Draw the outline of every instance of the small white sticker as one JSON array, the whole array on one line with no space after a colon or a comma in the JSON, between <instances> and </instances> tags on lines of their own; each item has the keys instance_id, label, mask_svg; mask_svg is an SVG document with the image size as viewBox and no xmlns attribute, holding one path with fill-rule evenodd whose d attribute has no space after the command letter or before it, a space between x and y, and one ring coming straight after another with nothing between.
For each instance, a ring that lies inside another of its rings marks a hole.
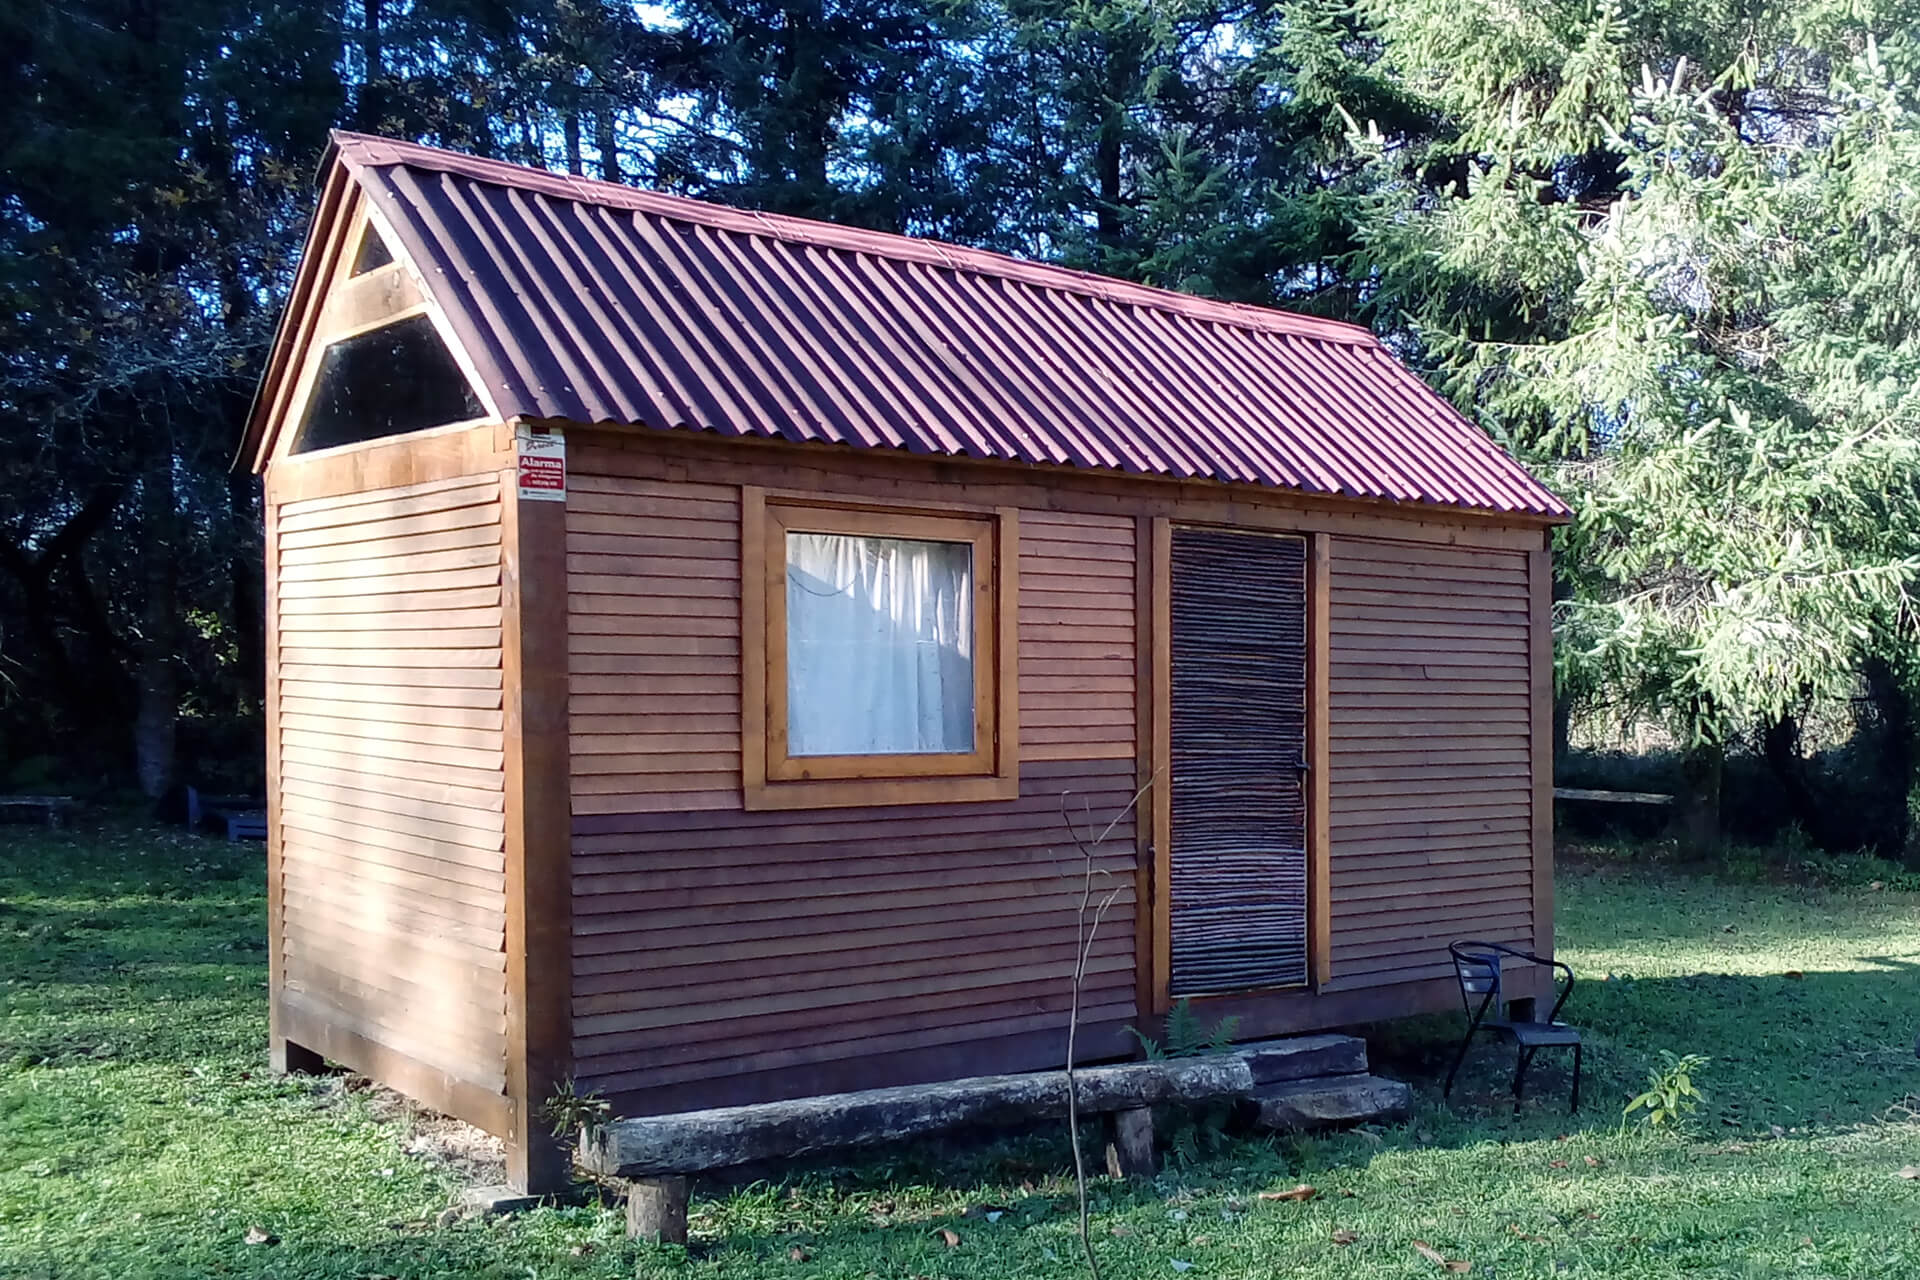
<instances>
[{"instance_id":1,"label":"small white sticker","mask_svg":"<svg viewBox=\"0 0 1920 1280\"><path fill-rule=\"evenodd\" d=\"M522 422L516 425L516 448L519 497L524 500L565 502L567 489L565 437L560 428L536 428Z\"/></svg>"}]
</instances>

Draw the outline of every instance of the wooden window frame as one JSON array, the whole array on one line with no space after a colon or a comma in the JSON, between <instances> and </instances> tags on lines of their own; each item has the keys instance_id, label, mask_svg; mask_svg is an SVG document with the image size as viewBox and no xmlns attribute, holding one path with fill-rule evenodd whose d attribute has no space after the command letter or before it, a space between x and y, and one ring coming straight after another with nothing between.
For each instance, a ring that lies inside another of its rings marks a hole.
<instances>
[{"instance_id":1,"label":"wooden window frame","mask_svg":"<svg viewBox=\"0 0 1920 1280\"><path fill-rule=\"evenodd\" d=\"M742 764L744 808L758 810L998 800L1018 797L1018 517L1016 509L949 505L895 506L843 500L826 495L772 491L749 486L742 489ZM973 550L974 632L974 750L970 752L794 757L787 748L787 682L786 537L790 531L970 544Z\"/></svg>"},{"instance_id":2,"label":"wooden window frame","mask_svg":"<svg viewBox=\"0 0 1920 1280\"><path fill-rule=\"evenodd\" d=\"M500 422L499 411L486 385L440 308L427 296L415 269L399 247L400 240L358 192L350 197L341 225L326 245L327 258L294 340L297 351L291 383L275 414L265 462L300 461L388 446L396 440L413 440ZM312 450L296 451L326 352L336 343L420 316L426 316L483 409L479 417ZM394 260L357 275L352 270L365 235L378 235Z\"/></svg>"}]
</instances>

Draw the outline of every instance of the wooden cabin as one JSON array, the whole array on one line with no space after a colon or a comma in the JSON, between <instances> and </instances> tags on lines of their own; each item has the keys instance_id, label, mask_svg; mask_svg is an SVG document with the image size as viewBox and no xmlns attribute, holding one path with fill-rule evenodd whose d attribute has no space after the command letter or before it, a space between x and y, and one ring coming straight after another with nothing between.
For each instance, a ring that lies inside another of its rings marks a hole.
<instances>
[{"instance_id":1,"label":"wooden cabin","mask_svg":"<svg viewBox=\"0 0 1920 1280\"><path fill-rule=\"evenodd\" d=\"M335 1060L506 1138L518 1185L558 1178L540 1109L562 1080L644 1114L1059 1065L1089 835L1096 896L1116 895L1091 949L1080 1042L1085 1059L1124 1057L1177 999L1261 1037L1449 1008L1457 999L1444 944L1465 935L1552 949L1549 532L1568 509L1361 329L1215 302L947 245L736 210L370 137L340 134L244 448L266 486L272 1049L283 1069Z\"/></svg>"}]
</instances>

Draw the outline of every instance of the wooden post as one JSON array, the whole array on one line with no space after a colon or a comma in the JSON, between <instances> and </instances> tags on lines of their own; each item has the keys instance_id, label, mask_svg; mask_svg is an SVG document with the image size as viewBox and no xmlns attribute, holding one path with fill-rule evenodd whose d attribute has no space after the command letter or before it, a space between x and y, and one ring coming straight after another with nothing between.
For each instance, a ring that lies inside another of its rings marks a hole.
<instances>
[{"instance_id":1,"label":"wooden post","mask_svg":"<svg viewBox=\"0 0 1920 1280\"><path fill-rule=\"evenodd\" d=\"M1307 703L1306 782L1307 838L1308 935L1311 982L1316 990L1332 980L1331 827L1330 666L1333 658L1330 617L1332 570L1331 534L1316 533L1309 536L1307 598Z\"/></svg>"},{"instance_id":2,"label":"wooden post","mask_svg":"<svg viewBox=\"0 0 1920 1280\"><path fill-rule=\"evenodd\" d=\"M657 1243L686 1244L688 1238L687 1215L689 1195L688 1178L681 1176L667 1176L633 1181L628 1184L627 1213L627 1234L629 1238L646 1240Z\"/></svg>"},{"instance_id":3,"label":"wooden post","mask_svg":"<svg viewBox=\"0 0 1920 1280\"><path fill-rule=\"evenodd\" d=\"M1528 554L1530 617L1530 724L1532 781L1533 927L1533 951L1549 959L1554 955L1555 929L1553 789L1553 709L1554 675L1552 620L1552 574L1550 534L1542 534L1542 548ZM1545 982L1550 974L1535 974L1536 982Z\"/></svg>"},{"instance_id":4,"label":"wooden post","mask_svg":"<svg viewBox=\"0 0 1920 1280\"><path fill-rule=\"evenodd\" d=\"M1109 1175L1117 1178L1154 1176L1158 1171L1158 1164L1152 1111L1146 1107L1115 1112L1109 1118L1106 1164Z\"/></svg>"},{"instance_id":5,"label":"wooden post","mask_svg":"<svg viewBox=\"0 0 1920 1280\"><path fill-rule=\"evenodd\" d=\"M508 1180L515 1190L527 1193L556 1193L572 1182L563 1147L553 1136L541 1111L556 1086L571 1074L571 997L570 760L568 736L568 609L564 502L521 497L512 453L502 477L503 680L505 709L507 1136Z\"/></svg>"}]
</instances>

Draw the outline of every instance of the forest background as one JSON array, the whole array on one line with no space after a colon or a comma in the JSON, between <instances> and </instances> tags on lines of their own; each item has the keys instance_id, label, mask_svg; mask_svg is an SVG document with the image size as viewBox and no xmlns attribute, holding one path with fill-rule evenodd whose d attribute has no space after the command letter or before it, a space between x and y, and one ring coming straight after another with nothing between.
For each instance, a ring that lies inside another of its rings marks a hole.
<instances>
[{"instance_id":1,"label":"forest background","mask_svg":"<svg viewBox=\"0 0 1920 1280\"><path fill-rule=\"evenodd\" d=\"M173 800L183 787L258 788L262 754L259 493L233 456L313 203L315 170L329 127L349 127L696 197L989 248L1216 297L1285 307L1365 324L1572 502L1579 518L1556 537L1559 780L1681 793L1684 833L1739 836L1920 859L1914 820L1920 556L1920 3L1891 0L1278 0L691 0L633 5L602 0L172 0L0 0L0 292L0 789Z\"/></svg>"}]
</instances>

